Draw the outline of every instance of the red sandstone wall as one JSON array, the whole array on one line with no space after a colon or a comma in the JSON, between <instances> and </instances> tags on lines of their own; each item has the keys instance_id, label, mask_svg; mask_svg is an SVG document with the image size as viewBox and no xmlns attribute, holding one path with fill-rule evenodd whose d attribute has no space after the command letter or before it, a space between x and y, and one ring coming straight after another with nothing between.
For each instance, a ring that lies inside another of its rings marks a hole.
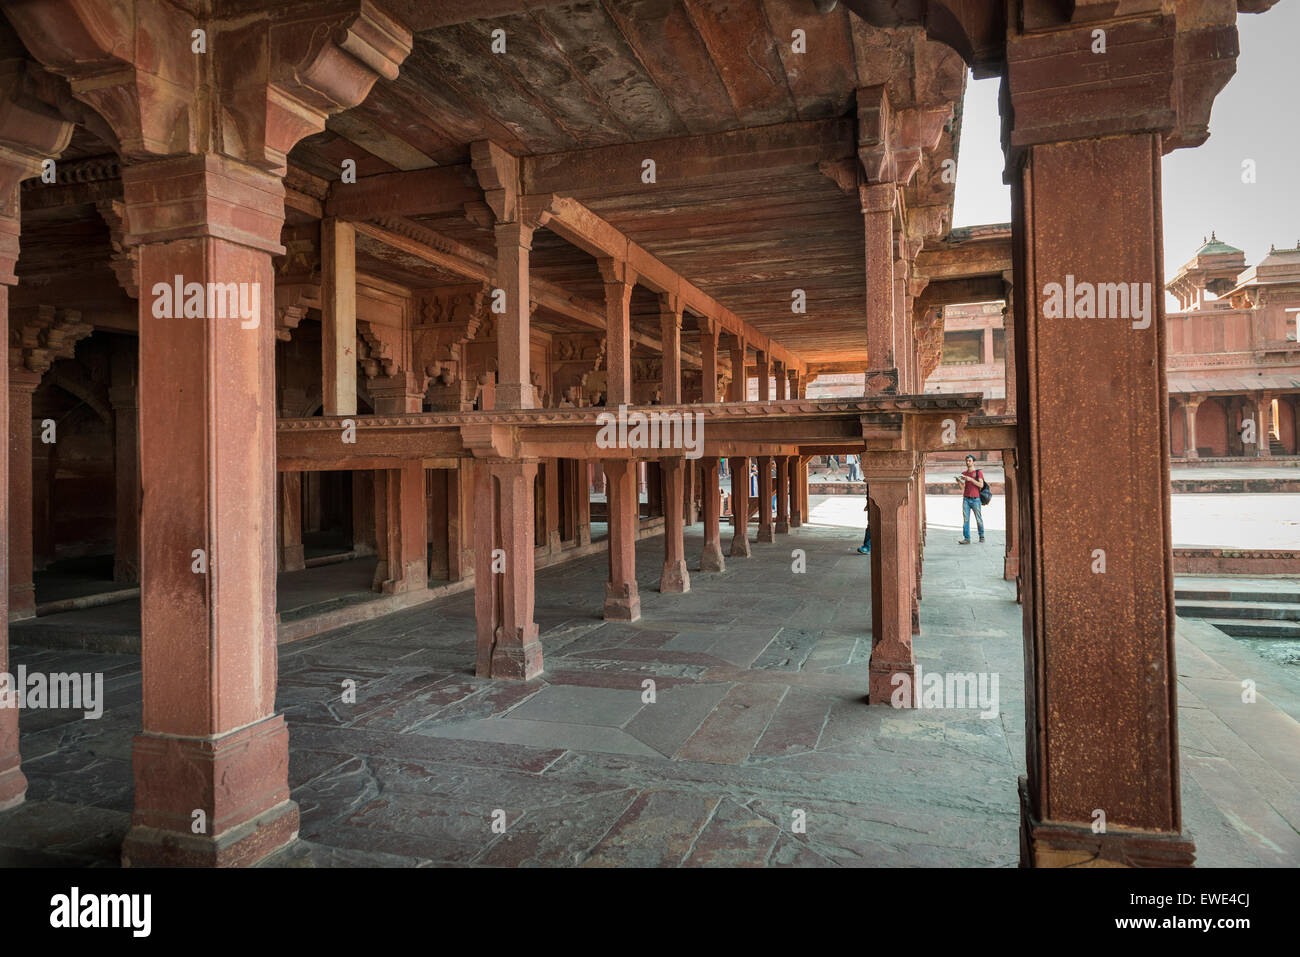
<instances>
[{"instance_id":1,"label":"red sandstone wall","mask_svg":"<svg viewBox=\"0 0 1300 957\"><path fill-rule=\"evenodd\" d=\"M1174 574L1224 575L1253 575L1300 574L1300 551L1272 550L1247 550L1174 548Z\"/></svg>"}]
</instances>

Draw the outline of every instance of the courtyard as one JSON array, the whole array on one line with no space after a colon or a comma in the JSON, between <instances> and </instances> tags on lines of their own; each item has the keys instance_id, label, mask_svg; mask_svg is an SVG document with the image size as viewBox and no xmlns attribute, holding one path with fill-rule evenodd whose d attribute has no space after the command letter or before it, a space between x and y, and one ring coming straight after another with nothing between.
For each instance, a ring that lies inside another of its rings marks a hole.
<instances>
[{"instance_id":1,"label":"courtyard","mask_svg":"<svg viewBox=\"0 0 1300 957\"><path fill-rule=\"evenodd\" d=\"M923 672L997 674L997 717L985 719L978 710L869 708L864 701L869 653L869 561L856 552L861 535L834 496L814 499L810 522L715 575L695 574L688 594L659 595L661 537L645 539L636 548L644 617L633 624L598 619L601 554L539 571L537 611L548 666L542 677L522 683L474 677L473 595L452 596L363 624L280 646L276 705L289 724L289 783L301 814L300 837L263 866L874 866L1015 867L1018 856L1017 780L1025 761L1021 612L1012 582L1002 580L1003 532L991 528L982 552L959 546L947 525L929 526L917 661ZM1203 866L1300 866L1300 678L1205 624L1178 619L1178 709L1184 822ZM0 818L0 865L116 866L132 808L131 742L141 723L140 657L15 647L10 662L48 671L103 671L106 682L106 714L96 722L66 711L24 712L20 725L28 801ZM699 526L686 530L688 555L700 548ZM1245 678L1258 687L1254 704L1240 700ZM796 548L803 551L806 571L791 571ZM355 703L344 702L345 682L355 682Z\"/></svg>"}]
</instances>

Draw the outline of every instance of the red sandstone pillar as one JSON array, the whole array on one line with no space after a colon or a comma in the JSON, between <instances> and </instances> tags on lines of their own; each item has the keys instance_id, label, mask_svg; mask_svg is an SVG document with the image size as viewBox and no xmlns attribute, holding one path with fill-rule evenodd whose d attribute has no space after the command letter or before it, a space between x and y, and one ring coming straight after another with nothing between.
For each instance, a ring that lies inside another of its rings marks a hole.
<instances>
[{"instance_id":1,"label":"red sandstone pillar","mask_svg":"<svg viewBox=\"0 0 1300 957\"><path fill-rule=\"evenodd\" d=\"M377 539L375 523L376 510L375 495L375 472L369 469L352 471L352 481L353 551L360 556L377 554L379 549ZM300 486L305 486L310 478L310 472L300 479Z\"/></svg>"},{"instance_id":2,"label":"red sandstone pillar","mask_svg":"<svg viewBox=\"0 0 1300 957\"><path fill-rule=\"evenodd\" d=\"M10 512L7 547L8 553L8 621L16 621L35 617L33 542L33 503L32 398L42 376L23 367L10 366L8 395L9 407L9 461L8 494Z\"/></svg>"},{"instance_id":3,"label":"red sandstone pillar","mask_svg":"<svg viewBox=\"0 0 1300 957\"><path fill-rule=\"evenodd\" d=\"M923 478L916 482L918 493L910 497L906 510L907 514L905 546L907 550L907 567L910 598L911 632L913 636L921 634L919 618L920 580L921 571L919 549L920 500L923 496Z\"/></svg>"},{"instance_id":4,"label":"red sandstone pillar","mask_svg":"<svg viewBox=\"0 0 1300 957\"><path fill-rule=\"evenodd\" d=\"M139 583L140 566L140 491L138 409L138 344L133 340L128 347L116 340L111 360L111 382L109 397L114 416L115 543L114 550L114 581L123 584Z\"/></svg>"},{"instance_id":5,"label":"red sandstone pillar","mask_svg":"<svg viewBox=\"0 0 1300 957\"><path fill-rule=\"evenodd\" d=\"M1003 499L1006 516L1005 522L1006 532L1004 575L1004 580L1018 580L1020 569L1020 520L1018 494L1017 463L1015 450L1003 450L1004 476L1004 492Z\"/></svg>"},{"instance_id":6,"label":"red sandstone pillar","mask_svg":"<svg viewBox=\"0 0 1300 957\"><path fill-rule=\"evenodd\" d=\"M730 353L732 378L731 383L731 393L728 397L729 402L744 402L748 399L747 378L745 367L747 348L745 341L730 333Z\"/></svg>"},{"instance_id":7,"label":"red sandstone pillar","mask_svg":"<svg viewBox=\"0 0 1300 957\"><path fill-rule=\"evenodd\" d=\"M634 621L640 619L640 602L635 570L635 543L638 526L636 463L633 459L607 459L602 462L607 478L607 491L609 576L604 605L604 616L607 620Z\"/></svg>"},{"instance_id":8,"label":"red sandstone pillar","mask_svg":"<svg viewBox=\"0 0 1300 957\"><path fill-rule=\"evenodd\" d=\"M771 395L771 379L768 353L764 351L757 351L756 358L758 389L758 400L764 402L770 401Z\"/></svg>"},{"instance_id":9,"label":"red sandstone pillar","mask_svg":"<svg viewBox=\"0 0 1300 957\"><path fill-rule=\"evenodd\" d=\"M534 395L530 372L530 332L529 265L533 229L522 221L498 223L495 228L499 287L505 292L505 312L499 318L497 327L498 375L494 401L496 409L525 409L534 407Z\"/></svg>"},{"instance_id":10,"label":"red sandstone pillar","mask_svg":"<svg viewBox=\"0 0 1300 957\"><path fill-rule=\"evenodd\" d=\"M683 511L683 489L687 461L679 458L660 459L665 485L664 507L665 511L665 558L660 585L660 592L682 593L690 591L690 580L685 561Z\"/></svg>"},{"instance_id":11,"label":"red sandstone pillar","mask_svg":"<svg viewBox=\"0 0 1300 957\"><path fill-rule=\"evenodd\" d=\"M789 457L779 455L776 459L776 488L777 516L775 532L780 533L788 533L790 526L789 487Z\"/></svg>"},{"instance_id":12,"label":"red sandstone pillar","mask_svg":"<svg viewBox=\"0 0 1300 957\"><path fill-rule=\"evenodd\" d=\"M1262 457L1271 457L1272 453L1270 443L1273 426L1272 404L1274 397L1273 393L1262 392L1254 394L1254 398L1257 409L1256 423L1257 429L1257 456Z\"/></svg>"},{"instance_id":13,"label":"red sandstone pillar","mask_svg":"<svg viewBox=\"0 0 1300 957\"><path fill-rule=\"evenodd\" d=\"M591 525L590 512L591 490L591 462L587 460L577 460L575 464L576 502L576 522L578 545L587 545L591 543Z\"/></svg>"},{"instance_id":14,"label":"red sandstone pillar","mask_svg":"<svg viewBox=\"0 0 1300 957\"><path fill-rule=\"evenodd\" d=\"M355 228L352 223L327 216L320 223L321 287L322 398L324 415L355 415L357 411L357 381L356 248Z\"/></svg>"},{"instance_id":15,"label":"red sandstone pillar","mask_svg":"<svg viewBox=\"0 0 1300 957\"><path fill-rule=\"evenodd\" d=\"M719 478L720 464L718 457L707 457L701 460L703 465L703 509L704 543L700 568L701 572L720 572L726 569L720 542L720 523L721 501Z\"/></svg>"},{"instance_id":16,"label":"red sandstone pillar","mask_svg":"<svg viewBox=\"0 0 1300 957\"><path fill-rule=\"evenodd\" d=\"M1016 381L1014 302L1014 286L1011 273L1004 273L1005 294L1006 298L1003 311L1004 349L1004 371L1005 397L1004 414L1015 415L1017 410Z\"/></svg>"},{"instance_id":17,"label":"red sandstone pillar","mask_svg":"<svg viewBox=\"0 0 1300 957\"><path fill-rule=\"evenodd\" d=\"M607 379L606 408L614 412L620 404L632 405L632 395L630 305L631 296L637 276L625 263L610 259L602 259L597 262L604 281L607 343L606 352Z\"/></svg>"},{"instance_id":18,"label":"red sandstone pillar","mask_svg":"<svg viewBox=\"0 0 1300 957\"><path fill-rule=\"evenodd\" d=\"M278 476L279 496L280 559L279 566L281 571L296 571L305 569L305 558L301 525L301 506L302 472L279 472Z\"/></svg>"},{"instance_id":19,"label":"red sandstone pillar","mask_svg":"<svg viewBox=\"0 0 1300 957\"><path fill-rule=\"evenodd\" d=\"M376 474L377 514L382 520L380 532L384 537L380 566L376 572L376 589L388 595L428 588L427 555L427 511L424 468L420 460L403 462L400 468L378 470Z\"/></svg>"},{"instance_id":20,"label":"red sandstone pillar","mask_svg":"<svg viewBox=\"0 0 1300 957\"><path fill-rule=\"evenodd\" d=\"M865 222L866 302L868 369L866 379L866 392L897 392L898 374L894 353L895 349L894 264L893 212L896 200L896 188L892 182L860 187L861 207Z\"/></svg>"},{"instance_id":21,"label":"red sandstone pillar","mask_svg":"<svg viewBox=\"0 0 1300 957\"><path fill-rule=\"evenodd\" d=\"M475 603L477 636L477 676L521 680L533 679L544 670L538 626L534 620L534 487L537 471L537 462L485 459L474 464Z\"/></svg>"},{"instance_id":22,"label":"red sandstone pillar","mask_svg":"<svg viewBox=\"0 0 1300 957\"><path fill-rule=\"evenodd\" d=\"M199 155L123 167L123 183L132 243L140 245L140 406L142 487L142 604L143 732L134 740L135 810L123 850L124 864L239 864L254 860L294 838L298 824L298 806L288 798L288 729L274 709L277 664L275 618L274 274L270 257L278 252L285 197L279 177L215 155ZM260 309L256 326L235 318L201 319L155 316L154 304L180 275L185 283L243 283ZM202 811L206 827L195 834L195 811Z\"/></svg>"},{"instance_id":23,"label":"red sandstone pillar","mask_svg":"<svg viewBox=\"0 0 1300 957\"><path fill-rule=\"evenodd\" d=\"M1191 460L1196 460L1200 457L1197 450L1196 433L1196 416L1202 397L1194 395L1188 395L1185 400L1184 408L1186 431L1186 440L1185 457Z\"/></svg>"},{"instance_id":24,"label":"red sandstone pillar","mask_svg":"<svg viewBox=\"0 0 1300 957\"><path fill-rule=\"evenodd\" d=\"M0 164L0 173L11 172L12 179L0 179L4 192L0 194L0 330L7 344L9 340L9 287L16 283L13 268L19 254L18 178L17 171L7 171ZM24 800L28 782L21 770L18 712L17 708L0 708L0 811L14 807ZM8 586L9 562L0 563L0 627L0 674L10 673L8 653ZM0 442L0 541L9 542L9 442ZM0 422L9 423L9 364L6 360L0 364L7 381L0 390Z\"/></svg>"},{"instance_id":25,"label":"red sandstone pillar","mask_svg":"<svg viewBox=\"0 0 1300 957\"><path fill-rule=\"evenodd\" d=\"M769 456L760 456L758 460L758 484L759 506L758 512L759 524L757 538L758 542L773 542L775 538L772 510L773 487L772 472L773 459Z\"/></svg>"},{"instance_id":26,"label":"red sandstone pillar","mask_svg":"<svg viewBox=\"0 0 1300 957\"><path fill-rule=\"evenodd\" d=\"M698 520L698 468L697 461L686 460L683 485L683 511L684 523L688 526L693 526Z\"/></svg>"},{"instance_id":27,"label":"red sandstone pillar","mask_svg":"<svg viewBox=\"0 0 1300 957\"><path fill-rule=\"evenodd\" d=\"M880 453L871 456L870 493L872 540L871 562L872 618L872 647L869 669L869 704L890 704L895 691L902 685L910 692L903 700L907 706L915 706L915 662L912 645L912 600L914 575L909 544L909 499L915 495L915 478L908 465L913 453Z\"/></svg>"},{"instance_id":28,"label":"red sandstone pillar","mask_svg":"<svg viewBox=\"0 0 1300 957\"><path fill-rule=\"evenodd\" d=\"M712 404L718 402L718 344L720 328L716 321L701 316L699 320L700 332L700 344L702 363L701 381L702 385L701 401L706 404Z\"/></svg>"},{"instance_id":29,"label":"red sandstone pillar","mask_svg":"<svg viewBox=\"0 0 1300 957\"><path fill-rule=\"evenodd\" d=\"M1119 71L1108 90L1095 90L1095 74L1078 58L1097 20L1060 32L1009 39L1007 90L1015 118L1007 176L1012 185L1017 355L1020 388L1018 465L1027 491L1024 613L1028 773L1021 786L1021 862L1031 866L1191 864L1194 848L1181 834L1175 686L1173 577L1168 476L1169 450L1160 182L1163 141L1149 119L1172 125L1181 101L1191 110L1196 76L1181 77L1173 39L1153 39L1174 29L1173 16L1154 15L1107 24L1108 59ZM1074 319L1062 310L1062 288L1074 282L1144 284L1150 313ZM1153 89L1153 101L1134 104L1125 70L1140 71L1142 89ZM1088 496L1078 495L1078 464L1091 462ZM1086 328L1089 360L1079 362L1078 337ZM1105 812L1107 831L1093 831L1097 808ZM1070 98L1087 106L1084 118L1069 109Z\"/></svg>"},{"instance_id":30,"label":"red sandstone pillar","mask_svg":"<svg viewBox=\"0 0 1300 957\"><path fill-rule=\"evenodd\" d=\"M732 479L732 523L734 531L729 553L730 557L750 557L751 550L747 532L748 524L750 479L748 458L729 456L728 461Z\"/></svg>"},{"instance_id":31,"label":"red sandstone pillar","mask_svg":"<svg viewBox=\"0 0 1300 957\"><path fill-rule=\"evenodd\" d=\"M561 550L560 507L561 482L560 477L560 460L556 458L547 458L543 464L543 492L545 509L544 524L546 535L545 542L539 543L552 555L558 555Z\"/></svg>"},{"instance_id":32,"label":"red sandstone pillar","mask_svg":"<svg viewBox=\"0 0 1300 957\"><path fill-rule=\"evenodd\" d=\"M800 488L801 510L801 521L805 522L809 520L810 512L810 498L809 477L807 465L808 457L801 457L801 463L798 474Z\"/></svg>"}]
</instances>

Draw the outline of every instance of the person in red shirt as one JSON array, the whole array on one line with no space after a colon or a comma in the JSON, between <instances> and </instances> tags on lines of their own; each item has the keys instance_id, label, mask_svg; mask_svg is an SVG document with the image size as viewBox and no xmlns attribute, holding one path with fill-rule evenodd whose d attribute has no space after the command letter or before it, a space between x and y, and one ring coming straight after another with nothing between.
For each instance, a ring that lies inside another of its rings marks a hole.
<instances>
[{"instance_id":1,"label":"person in red shirt","mask_svg":"<svg viewBox=\"0 0 1300 957\"><path fill-rule=\"evenodd\" d=\"M966 469L958 476L953 477L956 484L964 486L962 511L963 515L963 537L957 544L970 544L970 516L973 510L976 517L980 543L985 542L985 536L980 497L980 491L986 484L981 470L976 470L973 456L968 454L965 458Z\"/></svg>"}]
</instances>

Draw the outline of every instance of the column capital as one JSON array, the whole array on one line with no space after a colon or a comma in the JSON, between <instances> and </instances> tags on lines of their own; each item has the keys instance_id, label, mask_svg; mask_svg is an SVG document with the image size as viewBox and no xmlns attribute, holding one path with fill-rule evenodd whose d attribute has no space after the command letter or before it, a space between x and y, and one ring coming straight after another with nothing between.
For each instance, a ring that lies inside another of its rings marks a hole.
<instances>
[{"instance_id":1,"label":"column capital","mask_svg":"<svg viewBox=\"0 0 1300 957\"><path fill-rule=\"evenodd\" d=\"M878 484L884 489L897 489L902 486L905 501L907 484L916 477L920 464L920 455L913 451L887 450L865 450L860 453L864 474L869 475L869 482L873 495Z\"/></svg>"},{"instance_id":2,"label":"column capital","mask_svg":"<svg viewBox=\"0 0 1300 957\"><path fill-rule=\"evenodd\" d=\"M535 227L527 222L520 220L499 222L494 225L494 233L497 247L512 246L531 251Z\"/></svg>"},{"instance_id":3,"label":"column capital","mask_svg":"<svg viewBox=\"0 0 1300 957\"><path fill-rule=\"evenodd\" d=\"M12 5L5 12L28 51L49 70L67 80L71 93L105 119L114 147L125 160L136 162L170 156L215 152L259 168L283 173L289 151L304 137L324 130L326 117L361 104L378 78L396 79L398 67L412 49L412 33L369 0L339 0L303 8L282 18L195 15L207 5L168 5L166 16L157 15L158 6L127 0L58 0ZM204 60L193 49L195 30L203 30L213 68L206 78Z\"/></svg>"},{"instance_id":4,"label":"column capital","mask_svg":"<svg viewBox=\"0 0 1300 957\"><path fill-rule=\"evenodd\" d=\"M597 257L597 264L600 274L606 286L617 285L631 286L636 284L638 277L636 272L627 261L616 259L612 257Z\"/></svg>"},{"instance_id":5,"label":"column capital","mask_svg":"<svg viewBox=\"0 0 1300 957\"><path fill-rule=\"evenodd\" d=\"M134 246L198 238L220 239L274 255L285 253L280 238L284 215L284 188L280 176L212 152L164 159L122 166L122 178L128 228L124 244Z\"/></svg>"},{"instance_id":6,"label":"column capital","mask_svg":"<svg viewBox=\"0 0 1300 957\"><path fill-rule=\"evenodd\" d=\"M897 190L893 182L868 185L859 186L859 196L862 214L892 212L897 204Z\"/></svg>"},{"instance_id":7,"label":"column capital","mask_svg":"<svg viewBox=\"0 0 1300 957\"><path fill-rule=\"evenodd\" d=\"M683 312L683 305L681 296L676 293L660 292L658 298L661 321L666 322L673 321L679 330L682 324Z\"/></svg>"},{"instance_id":8,"label":"column capital","mask_svg":"<svg viewBox=\"0 0 1300 957\"><path fill-rule=\"evenodd\" d=\"M1168 5L1151 4L1152 9L1121 19L1099 18L1082 3L1072 15L1076 22L1008 36L1006 47L1007 83L1015 121L1007 142L1009 158L1027 146L1129 133L1159 133L1165 150L1201 144L1208 136L1208 121L1213 100L1234 73L1238 48L1235 5L1229 3L1198 17L1180 16ZM1094 52L1097 30L1101 29L1105 52ZM1099 81L1097 62L1105 60L1104 84Z\"/></svg>"}]
</instances>

